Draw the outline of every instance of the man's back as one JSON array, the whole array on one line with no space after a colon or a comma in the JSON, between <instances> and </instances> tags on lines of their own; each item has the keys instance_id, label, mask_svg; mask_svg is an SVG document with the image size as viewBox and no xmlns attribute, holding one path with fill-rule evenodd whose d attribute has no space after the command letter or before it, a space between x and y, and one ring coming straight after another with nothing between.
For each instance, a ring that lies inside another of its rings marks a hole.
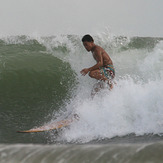
<instances>
[{"instance_id":1,"label":"man's back","mask_svg":"<svg viewBox=\"0 0 163 163\"><path fill-rule=\"evenodd\" d=\"M111 59L104 49L99 46L96 45L92 53L95 60L98 62L98 58L96 56L97 53L100 53L102 56L103 62L103 66L109 65L113 65L113 63Z\"/></svg>"}]
</instances>

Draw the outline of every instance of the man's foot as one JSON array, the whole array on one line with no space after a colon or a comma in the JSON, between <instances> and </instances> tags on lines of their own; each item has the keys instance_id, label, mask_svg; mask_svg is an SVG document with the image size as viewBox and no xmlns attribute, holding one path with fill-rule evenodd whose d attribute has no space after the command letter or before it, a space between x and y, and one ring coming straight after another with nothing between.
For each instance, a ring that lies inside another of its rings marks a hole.
<instances>
[{"instance_id":1,"label":"man's foot","mask_svg":"<svg viewBox=\"0 0 163 163\"><path fill-rule=\"evenodd\" d=\"M111 80L108 81L109 88L110 86L109 90L112 90L113 88L113 84Z\"/></svg>"}]
</instances>

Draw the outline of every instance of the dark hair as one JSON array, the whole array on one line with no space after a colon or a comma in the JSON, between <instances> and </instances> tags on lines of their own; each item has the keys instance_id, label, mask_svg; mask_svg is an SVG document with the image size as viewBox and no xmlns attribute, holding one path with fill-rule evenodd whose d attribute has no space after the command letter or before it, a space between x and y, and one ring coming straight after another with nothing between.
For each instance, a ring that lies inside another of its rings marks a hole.
<instances>
[{"instance_id":1,"label":"dark hair","mask_svg":"<svg viewBox=\"0 0 163 163\"><path fill-rule=\"evenodd\" d=\"M93 38L88 34L84 36L83 35L82 42L88 41L86 42L94 42Z\"/></svg>"}]
</instances>

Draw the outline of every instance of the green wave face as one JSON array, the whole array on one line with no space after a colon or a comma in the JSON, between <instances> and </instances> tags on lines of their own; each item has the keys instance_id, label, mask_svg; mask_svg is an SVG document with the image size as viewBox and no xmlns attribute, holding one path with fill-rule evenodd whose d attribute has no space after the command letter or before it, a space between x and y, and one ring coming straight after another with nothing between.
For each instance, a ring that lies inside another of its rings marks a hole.
<instances>
[{"instance_id":1,"label":"green wave face","mask_svg":"<svg viewBox=\"0 0 163 163\"><path fill-rule=\"evenodd\" d=\"M3 40L0 41L0 51L1 49L0 58L0 112L1 112L0 116L1 130L5 134L1 138L2 142L7 139L5 136L10 137L8 133L16 131L18 124L23 128L27 128L32 127L42 120L46 116L51 118L53 111L57 111L62 105L63 107L65 101L70 99L71 95L71 92L75 85L75 74L68 62L64 62L60 59L54 56L56 52L59 56L59 51L54 51L54 55L48 52L46 48L35 40L23 41L23 38L18 37L17 42L9 42L7 43ZM8 130L5 132L7 126ZM16 41L16 38L13 39Z\"/></svg>"}]
</instances>

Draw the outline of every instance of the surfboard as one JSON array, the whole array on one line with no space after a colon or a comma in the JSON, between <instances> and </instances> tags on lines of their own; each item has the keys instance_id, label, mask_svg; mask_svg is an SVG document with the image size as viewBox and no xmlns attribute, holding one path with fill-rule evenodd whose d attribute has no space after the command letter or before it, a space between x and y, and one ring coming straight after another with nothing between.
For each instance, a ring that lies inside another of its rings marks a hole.
<instances>
[{"instance_id":1,"label":"surfboard","mask_svg":"<svg viewBox=\"0 0 163 163\"><path fill-rule=\"evenodd\" d=\"M55 122L42 126L41 126L37 128L33 128L29 130L20 131L16 131L19 133L31 133L42 132L47 131L60 129L60 128L68 126L75 120L79 120L79 116L76 114L75 113L72 117L65 120L60 120L62 121Z\"/></svg>"}]
</instances>

